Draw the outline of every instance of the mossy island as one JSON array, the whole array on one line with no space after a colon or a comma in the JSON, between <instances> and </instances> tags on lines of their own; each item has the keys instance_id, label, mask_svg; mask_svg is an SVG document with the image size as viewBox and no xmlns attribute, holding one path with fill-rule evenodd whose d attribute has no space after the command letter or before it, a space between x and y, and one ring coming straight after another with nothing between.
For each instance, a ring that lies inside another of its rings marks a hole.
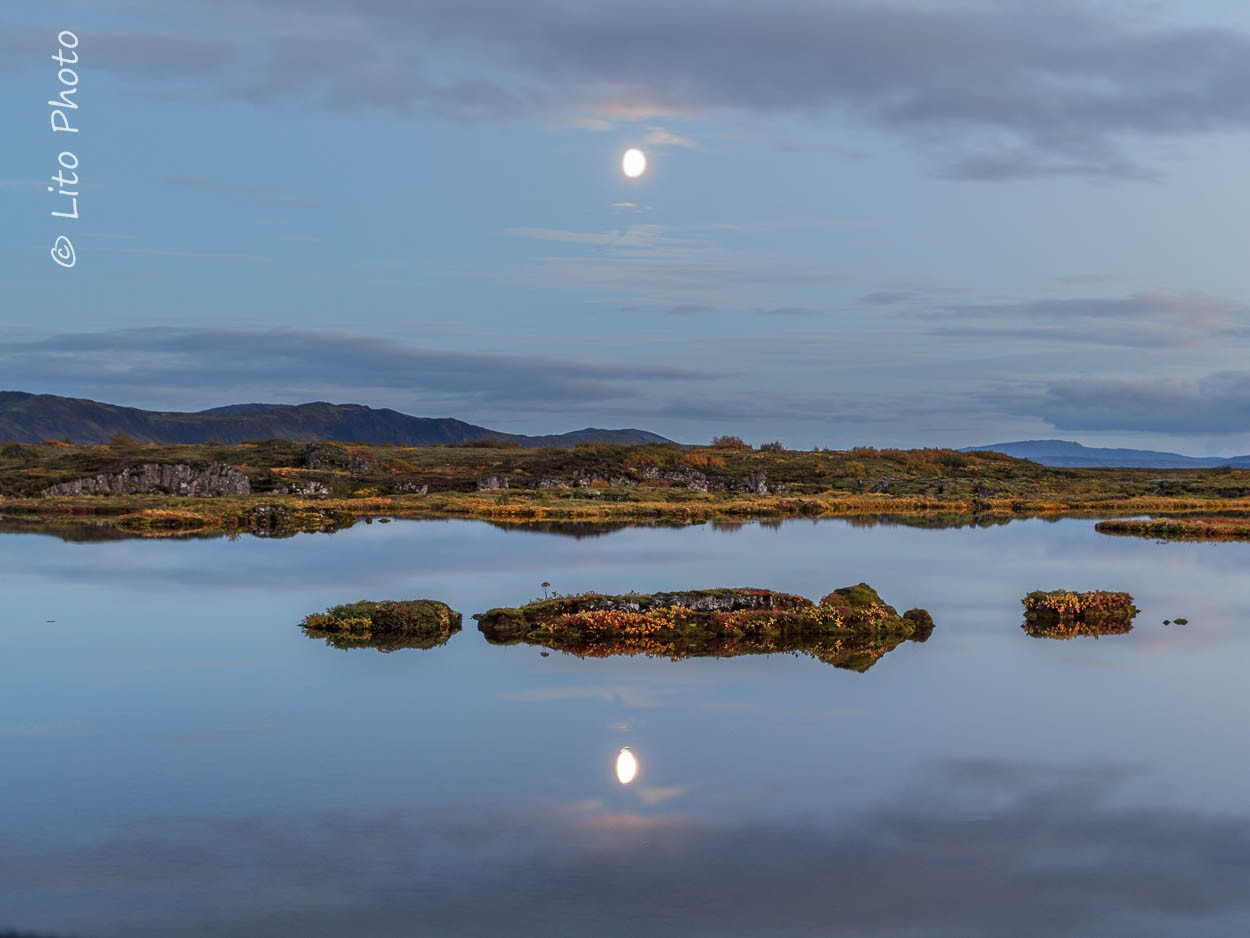
<instances>
[{"instance_id":1,"label":"mossy island","mask_svg":"<svg viewBox=\"0 0 1250 938\"><path fill-rule=\"evenodd\" d=\"M496 608L477 616L479 629L490 643L504 645L523 643L550 648L583 657L646 655L673 659L801 652L837 667L863 672L902 641L925 641L933 630L933 620L925 610L913 609L901 615L866 583L834 590L817 603L801 596L754 588L724 588L641 594L609 595L590 593L539 600L518 608Z\"/></svg>"},{"instance_id":2,"label":"mossy island","mask_svg":"<svg viewBox=\"0 0 1250 938\"><path fill-rule=\"evenodd\" d=\"M428 649L445 643L461 629L462 615L441 602L423 599L404 601L362 601L334 606L321 613L310 614L299 624L309 637L325 639L331 646L343 649L370 647L385 652L408 648Z\"/></svg>"},{"instance_id":3,"label":"mossy island","mask_svg":"<svg viewBox=\"0 0 1250 938\"><path fill-rule=\"evenodd\" d=\"M1098 636L1121 634L1131 631L1133 619L1139 611L1129 593L1102 591L1076 592L1065 590L1031 592L1021 601L1025 608L1025 622L1022 627L1031 637L1068 639L1080 636Z\"/></svg>"}]
</instances>

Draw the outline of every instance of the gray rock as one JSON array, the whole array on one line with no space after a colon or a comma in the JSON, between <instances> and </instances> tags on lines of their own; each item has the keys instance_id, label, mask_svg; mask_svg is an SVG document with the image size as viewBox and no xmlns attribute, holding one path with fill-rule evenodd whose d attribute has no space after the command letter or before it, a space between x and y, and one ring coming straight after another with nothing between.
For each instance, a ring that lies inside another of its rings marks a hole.
<instances>
[{"instance_id":1,"label":"gray rock","mask_svg":"<svg viewBox=\"0 0 1250 938\"><path fill-rule=\"evenodd\" d=\"M709 491L709 481L705 474L693 468L679 469L665 469L658 467L646 467L641 470L642 477L649 480L674 482L691 490L705 493Z\"/></svg>"},{"instance_id":2,"label":"gray rock","mask_svg":"<svg viewBox=\"0 0 1250 938\"><path fill-rule=\"evenodd\" d=\"M535 489L542 490L565 489L569 488L569 484L563 480L547 479L539 479L531 483L531 487Z\"/></svg>"},{"instance_id":3,"label":"gray rock","mask_svg":"<svg viewBox=\"0 0 1250 938\"><path fill-rule=\"evenodd\" d=\"M323 497L329 496L331 493L329 488L325 483L314 480L307 480L302 482L283 485L276 488L276 492L283 494Z\"/></svg>"},{"instance_id":4,"label":"gray rock","mask_svg":"<svg viewBox=\"0 0 1250 938\"><path fill-rule=\"evenodd\" d=\"M199 497L219 497L247 495L251 493L251 483L246 473L236 467L220 463L198 466L181 463L174 464L144 463L113 473L105 473L56 484L46 489L44 495L55 496L161 494Z\"/></svg>"},{"instance_id":5,"label":"gray rock","mask_svg":"<svg viewBox=\"0 0 1250 938\"><path fill-rule=\"evenodd\" d=\"M747 493L759 495L766 495L770 494L766 476L762 471L746 475L729 483L728 487L730 491Z\"/></svg>"},{"instance_id":6,"label":"gray rock","mask_svg":"<svg viewBox=\"0 0 1250 938\"><path fill-rule=\"evenodd\" d=\"M319 470L344 470L354 473L368 472L373 465L366 459L355 454L338 444L320 441L309 444L303 454L302 461L304 468Z\"/></svg>"}]
</instances>

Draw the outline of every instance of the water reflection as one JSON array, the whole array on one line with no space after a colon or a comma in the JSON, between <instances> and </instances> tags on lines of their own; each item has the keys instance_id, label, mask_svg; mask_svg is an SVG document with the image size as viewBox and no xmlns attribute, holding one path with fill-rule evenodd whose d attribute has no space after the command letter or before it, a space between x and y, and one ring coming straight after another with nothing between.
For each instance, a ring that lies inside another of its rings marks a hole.
<instances>
[{"instance_id":1,"label":"water reflection","mask_svg":"<svg viewBox=\"0 0 1250 938\"><path fill-rule=\"evenodd\" d=\"M720 938L978 938L1063 936L1244 938L1250 931L1250 749L1245 744L1250 544L1157 544L1100 537L1085 520L948 532L796 522L724 536L708 527L622 531L597 541L510 533L478 522L377 524L322 538L69 546L46 537L0 537L0 745L12 810L0 817L0 929L101 938L410 935L716 935ZM937 642L900 652L870 680L836 679L815 663L754 654L730 661L541 657L535 648L497 649L473 635L427 655L330 654L293 627L307 611L358 596L436 596L467 612L508 604L550 579L562 589L663 590L690 583L763 582L799 594L822 593L832 577L878 581L884 597L929 606L942 627ZM1108 642L1032 642L1018 628L1021 595L1043 584L1123 588L1138 596L1152 626ZM614 765L624 742L647 768L622 787ZM1178 612L1201 624L1184 632L1157 624Z\"/></svg>"},{"instance_id":2,"label":"water reflection","mask_svg":"<svg viewBox=\"0 0 1250 938\"><path fill-rule=\"evenodd\" d=\"M1029 515L933 512L922 514L852 514L822 517L765 518L742 520L628 522L518 521L482 520L483 524L503 530L552 535L577 540L600 538L634 529L698 527L724 534L733 534L749 529L778 530L787 525L812 524L841 524L859 528L888 527L907 527L937 530L1001 526L1030 519ZM83 520L64 519L6 518L0 521L0 533L30 533L51 536L67 542L81 543L160 539L174 541L225 539L235 540L247 536L268 539L294 538L306 534L329 534L376 521L408 520L412 523L422 523L416 519L364 516L357 519L343 517L316 530L298 530L294 528L255 526L240 531L190 530L131 531L118 527L106 518ZM1053 515L1042 520L1058 520Z\"/></svg>"},{"instance_id":3,"label":"water reflection","mask_svg":"<svg viewBox=\"0 0 1250 938\"><path fill-rule=\"evenodd\" d=\"M624 658L638 656L678 661L690 659L727 658L784 654L809 657L835 668L863 673L873 667L880 659L906 642L925 643L931 635L931 628L916 629L910 636L882 634L826 636L818 635L786 634L759 635L747 634L728 635L694 634L665 639L652 636L596 639L590 642L581 636L566 643L557 635L544 636L541 640L502 639L487 633L486 638L491 644L508 645L523 643L556 650L573 657L584 659Z\"/></svg>"},{"instance_id":4,"label":"water reflection","mask_svg":"<svg viewBox=\"0 0 1250 938\"><path fill-rule=\"evenodd\" d=\"M638 773L638 761L629 747L623 747L618 754L615 764L616 777L621 785L628 785L634 781Z\"/></svg>"},{"instance_id":5,"label":"water reflection","mask_svg":"<svg viewBox=\"0 0 1250 938\"><path fill-rule=\"evenodd\" d=\"M1250 927L1250 825L1245 816L1213 817L1191 807L1128 807L1115 798L1137 773L1113 765L1057 766L969 759L932 767L888 788L859 810L790 820L741 813L718 818L668 811L631 811L549 802L408 806L377 815L366 811L146 820L74 849L55 843L12 845L0 855L0 901L15 926L102 936L306 936L510 935L519 938L588 933L615 938L645 933L790 938L836 934L848 938L1052 938L1057 935L1109 938L1242 938ZM159 901L135 903L134 896L159 896Z\"/></svg>"},{"instance_id":6,"label":"water reflection","mask_svg":"<svg viewBox=\"0 0 1250 938\"><path fill-rule=\"evenodd\" d=\"M617 523L561 521L538 521L516 522L490 520L486 522L493 527L508 531L522 531L570 537L577 540L589 538L597 538L622 531L632 527L655 527L659 525L621 522Z\"/></svg>"}]
</instances>

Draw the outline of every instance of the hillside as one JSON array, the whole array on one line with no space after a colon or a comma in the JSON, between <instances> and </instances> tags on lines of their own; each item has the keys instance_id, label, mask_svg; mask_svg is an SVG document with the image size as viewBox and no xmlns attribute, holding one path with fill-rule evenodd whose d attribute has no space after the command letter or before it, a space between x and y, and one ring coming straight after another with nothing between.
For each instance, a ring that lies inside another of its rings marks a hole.
<instances>
[{"instance_id":1,"label":"hillside","mask_svg":"<svg viewBox=\"0 0 1250 938\"><path fill-rule=\"evenodd\" d=\"M395 446L456 445L492 439L527 446L569 447L584 443L640 444L672 442L644 430L587 428L562 434L537 437L506 433L451 418L426 418L360 405L317 402L295 405L253 403L230 405L197 412L151 411L88 400L17 392L0 392L0 442L36 442L65 439L82 444L103 443L119 432L141 443L184 444L236 444L252 440L280 439L294 441L330 440Z\"/></svg>"}]
</instances>

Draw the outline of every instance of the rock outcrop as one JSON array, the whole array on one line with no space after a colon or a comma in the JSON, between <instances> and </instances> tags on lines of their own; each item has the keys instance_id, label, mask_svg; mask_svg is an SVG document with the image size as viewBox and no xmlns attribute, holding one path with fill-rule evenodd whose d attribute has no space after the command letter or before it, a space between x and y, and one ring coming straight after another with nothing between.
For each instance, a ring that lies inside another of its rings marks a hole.
<instances>
[{"instance_id":1,"label":"rock outcrop","mask_svg":"<svg viewBox=\"0 0 1250 938\"><path fill-rule=\"evenodd\" d=\"M111 473L103 473L53 485L43 493L49 496L160 494L199 497L247 496L252 491L248 475L236 467L220 463L198 466L182 463L144 463Z\"/></svg>"},{"instance_id":2,"label":"rock outcrop","mask_svg":"<svg viewBox=\"0 0 1250 938\"><path fill-rule=\"evenodd\" d=\"M770 492L766 475L762 472L748 474L738 479L732 480L728 485L728 490L734 492L762 495L769 495Z\"/></svg>"},{"instance_id":3,"label":"rock outcrop","mask_svg":"<svg viewBox=\"0 0 1250 938\"><path fill-rule=\"evenodd\" d=\"M285 494L316 497L326 497L331 494L331 490L325 483L315 480L306 480L302 481L293 481L280 484L273 490L278 494Z\"/></svg>"},{"instance_id":4,"label":"rock outcrop","mask_svg":"<svg viewBox=\"0 0 1250 938\"><path fill-rule=\"evenodd\" d=\"M653 481L667 481L683 486L689 490L705 493L709 491L709 480L705 473L692 468L674 469L664 469L659 467L651 466L643 468L640 472L642 478Z\"/></svg>"},{"instance_id":5,"label":"rock outcrop","mask_svg":"<svg viewBox=\"0 0 1250 938\"><path fill-rule=\"evenodd\" d=\"M342 445L328 442L314 442L305 449L302 458L302 464L304 468L316 470L335 470L362 473L370 471L373 467L370 461L352 452Z\"/></svg>"}]
</instances>

